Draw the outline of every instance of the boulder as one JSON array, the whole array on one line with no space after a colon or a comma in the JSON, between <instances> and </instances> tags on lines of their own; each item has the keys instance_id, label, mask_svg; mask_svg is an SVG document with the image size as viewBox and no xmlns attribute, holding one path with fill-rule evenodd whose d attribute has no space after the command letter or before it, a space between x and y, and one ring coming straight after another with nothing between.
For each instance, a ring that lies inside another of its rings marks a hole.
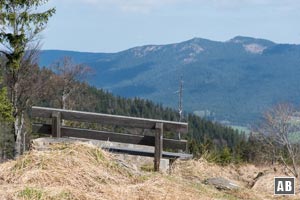
<instances>
[{"instance_id":1,"label":"boulder","mask_svg":"<svg viewBox=\"0 0 300 200\"><path fill-rule=\"evenodd\" d=\"M217 177L215 178L209 178L204 181L204 184L211 185L220 190L234 190L239 188L240 187L236 184L232 182L231 181L221 177Z\"/></svg>"}]
</instances>

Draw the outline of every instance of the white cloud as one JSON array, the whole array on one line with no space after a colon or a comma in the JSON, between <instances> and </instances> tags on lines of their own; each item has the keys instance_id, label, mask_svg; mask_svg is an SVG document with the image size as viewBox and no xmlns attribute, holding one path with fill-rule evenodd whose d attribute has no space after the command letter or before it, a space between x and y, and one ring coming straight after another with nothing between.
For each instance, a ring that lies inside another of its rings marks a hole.
<instances>
[{"instance_id":1,"label":"white cloud","mask_svg":"<svg viewBox=\"0 0 300 200\"><path fill-rule=\"evenodd\" d=\"M204 6L213 7L217 9L227 10L228 9L235 9L252 8L256 8L261 7L265 9L272 9L288 11L289 10L295 10L300 8L300 0L197 0L199 1L194 0L191 2L196 3L200 6L202 5Z\"/></svg>"},{"instance_id":2,"label":"white cloud","mask_svg":"<svg viewBox=\"0 0 300 200\"><path fill-rule=\"evenodd\" d=\"M63 1L71 3L77 2L78 3L84 3L88 5L100 7L98 8L108 8L117 9L126 12L148 13L152 11L166 6L182 4L194 2L197 2L194 0L63 0Z\"/></svg>"},{"instance_id":3,"label":"white cloud","mask_svg":"<svg viewBox=\"0 0 300 200\"><path fill-rule=\"evenodd\" d=\"M179 6L177 5L204 7L213 7L217 9L230 9L243 8L249 6L261 6L285 10L294 10L300 7L300 0L62 0L67 2L74 3L75 1L87 4L92 6L96 6L100 8L107 8L118 9L125 12L129 12L148 13L152 11L157 9L162 8L169 6Z\"/></svg>"}]
</instances>

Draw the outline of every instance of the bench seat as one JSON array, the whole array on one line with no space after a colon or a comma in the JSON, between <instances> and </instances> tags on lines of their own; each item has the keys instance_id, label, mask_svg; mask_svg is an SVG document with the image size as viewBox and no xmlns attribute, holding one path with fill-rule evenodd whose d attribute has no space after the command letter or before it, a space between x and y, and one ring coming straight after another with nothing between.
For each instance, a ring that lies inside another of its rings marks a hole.
<instances>
[{"instance_id":1,"label":"bench seat","mask_svg":"<svg viewBox=\"0 0 300 200\"><path fill-rule=\"evenodd\" d=\"M115 147L101 147L104 149L110 152L117 153L125 153L125 154L141 156L154 157L154 152L150 150L145 150L133 148ZM192 154L178 153L173 152L169 152L163 151L162 154L162 158L171 159L181 159L185 160L190 159L194 156Z\"/></svg>"}]
</instances>

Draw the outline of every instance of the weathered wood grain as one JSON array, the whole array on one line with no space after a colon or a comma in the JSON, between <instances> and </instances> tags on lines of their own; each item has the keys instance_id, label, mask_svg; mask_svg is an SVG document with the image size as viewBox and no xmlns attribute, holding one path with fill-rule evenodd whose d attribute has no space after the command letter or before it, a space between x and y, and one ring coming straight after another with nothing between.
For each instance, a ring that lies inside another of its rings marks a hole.
<instances>
[{"instance_id":1,"label":"weathered wood grain","mask_svg":"<svg viewBox=\"0 0 300 200\"><path fill-rule=\"evenodd\" d=\"M181 122L175 122L162 120L141 118L124 116L117 115L113 115L97 113L86 112L76 111L72 111L60 109L37 107L33 106L32 109L32 117L51 118L53 112L61 112L61 119L73 121L87 122L94 123L98 123L108 125L118 125L127 127L131 127L149 129L155 129L156 123L164 123L164 131L171 131L183 133L188 133L188 124Z\"/></svg>"},{"instance_id":2,"label":"weathered wood grain","mask_svg":"<svg viewBox=\"0 0 300 200\"><path fill-rule=\"evenodd\" d=\"M132 155L145 156L150 157L154 157L154 152L149 150L143 150L130 148L116 147L103 147L103 149L105 149L111 152L120 153L124 153ZM168 152L163 151L162 154L162 158L171 159L175 159L179 158L184 160L187 159L191 159L193 155L191 154L178 153Z\"/></svg>"},{"instance_id":3,"label":"weathered wood grain","mask_svg":"<svg viewBox=\"0 0 300 200\"><path fill-rule=\"evenodd\" d=\"M134 135L130 134L125 134L112 132L83 129L67 127L61 127L61 136L64 137L71 137L91 139L109 141L122 143L126 143L142 145L151 146L155 146L155 137L153 136ZM171 149L175 150L179 149L184 151L186 150L187 142L186 140L181 140L165 139L164 137L163 142L163 149ZM33 124L32 127L33 132L36 133L47 134L51 135L51 125L41 124Z\"/></svg>"},{"instance_id":4,"label":"weathered wood grain","mask_svg":"<svg viewBox=\"0 0 300 200\"><path fill-rule=\"evenodd\" d=\"M52 114L52 123L51 132L53 137L61 138L59 137L61 137L61 113L56 111L53 111Z\"/></svg>"},{"instance_id":5,"label":"weathered wood grain","mask_svg":"<svg viewBox=\"0 0 300 200\"><path fill-rule=\"evenodd\" d=\"M172 159L181 158L185 157L190 158L191 154L184 154L167 152L163 152L163 149L175 149L187 150L187 141L166 139L163 138L164 131L170 131L184 133L188 132L188 123L167 121L163 120L141 118L107 114L86 112L40 107L32 107L32 111L31 115L34 119L35 117L44 118L52 118L52 125L42 124L33 124L33 132L48 134L50 134L54 137L70 137L100 140L141 145L154 146L154 152L134 149L113 147L108 149L111 151L135 155L148 156L154 157L154 170L159 172L161 157ZM80 122L97 123L105 125L115 125L120 126L155 130L155 136L148 136L125 134L103 131L65 127L60 126L62 120L76 121Z\"/></svg>"},{"instance_id":6,"label":"weathered wood grain","mask_svg":"<svg viewBox=\"0 0 300 200\"><path fill-rule=\"evenodd\" d=\"M163 129L164 124L162 123L156 123L155 129L156 127L155 136L155 144L154 161L154 169L155 171L159 171L160 167L160 161L162 157L163 145Z\"/></svg>"}]
</instances>

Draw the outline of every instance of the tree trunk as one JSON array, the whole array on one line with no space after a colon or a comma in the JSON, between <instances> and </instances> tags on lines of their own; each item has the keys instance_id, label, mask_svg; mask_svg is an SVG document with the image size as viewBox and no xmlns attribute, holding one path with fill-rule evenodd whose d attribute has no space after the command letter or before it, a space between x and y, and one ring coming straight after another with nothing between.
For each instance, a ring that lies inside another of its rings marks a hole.
<instances>
[{"instance_id":1,"label":"tree trunk","mask_svg":"<svg viewBox=\"0 0 300 200\"><path fill-rule=\"evenodd\" d=\"M15 157L18 157L21 153L21 133L19 123L20 120L19 117L16 117L14 124L15 140L15 148L14 146L15 153Z\"/></svg>"},{"instance_id":2,"label":"tree trunk","mask_svg":"<svg viewBox=\"0 0 300 200\"><path fill-rule=\"evenodd\" d=\"M23 154L26 150L26 138L27 132L25 131L23 131Z\"/></svg>"},{"instance_id":3,"label":"tree trunk","mask_svg":"<svg viewBox=\"0 0 300 200\"><path fill-rule=\"evenodd\" d=\"M21 116L17 116L14 123L15 139L15 157L17 157L22 154L22 147L21 149L22 143L22 132L24 125L24 121L25 121L24 117L24 113L22 112Z\"/></svg>"},{"instance_id":4,"label":"tree trunk","mask_svg":"<svg viewBox=\"0 0 300 200\"><path fill-rule=\"evenodd\" d=\"M13 115L15 119L14 123L12 127L12 134L14 134L14 138L15 142L14 147L14 157L18 157L21 153L21 140L20 119L19 112L17 104L18 97L17 99L18 89L18 85L14 79L14 71L12 77L10 96L13 109Z\"/></svg>"},{"instance_id":5,"label":"tree trunk","mask_svg":"<svg viewBox=\"0 0 300 200\"><path fill-rule=\"evenodd\" d=\"M297 179L299 175L297 165L295 158L295 156L294 151L293 151L291 146L289 144L289 149L288 149L290 156L292 160L292 165L294 173L294 175Z\"/></svg>"},{"instance_id":6,"label":"tree trunk","mask_svg":"<svg viewBox=\"0 0 300 200\"><path fill-rule=\"evenodd\" d=\"M66 105L67 95L64 91L63 93L62 98L62 109L66 109L67 108Z\"/></svg>"},{"instance_id":7,"label":"tree trunk","mask_svg":"<svg viewBox=\"0 0 300 200\"><path fill-rule=\"evenodd\" d=\"M298 171L297 166L297 165L294 158L293 157L292 161L294 174L297 179L299 175Z\"/></svg>"},{"instance_id":8,"label":"tree trunk","mask_svg":"<svg viewBox=\"0 0 300 200\"><path fill-rule=\"evenodd\" d=\"M63 91L62 100L62 109L66 109L68 107L66 106L67 94L64 92L66 91ZM63 119L61 122L62 127L63 126L65 125L65 121Z\"/></svg>"}]
</instances>

